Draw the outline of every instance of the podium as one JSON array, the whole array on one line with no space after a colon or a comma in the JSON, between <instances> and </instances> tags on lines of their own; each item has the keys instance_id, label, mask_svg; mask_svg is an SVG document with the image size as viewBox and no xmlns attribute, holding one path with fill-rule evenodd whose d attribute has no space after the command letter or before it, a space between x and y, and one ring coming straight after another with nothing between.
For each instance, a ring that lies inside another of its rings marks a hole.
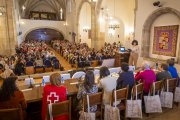
<instances>
[{"instance_id":1,"label":"podium","mask_svg":"<svg viewBox=\"0 0 180 120\"><path fill-rule=\"evenodd\" d=\"M118 67L120 67L122 62L124 62L128 63L129 61L130 52L116 52L115 55L115 65L113 66Z\"/></svg>"}]
</instances>

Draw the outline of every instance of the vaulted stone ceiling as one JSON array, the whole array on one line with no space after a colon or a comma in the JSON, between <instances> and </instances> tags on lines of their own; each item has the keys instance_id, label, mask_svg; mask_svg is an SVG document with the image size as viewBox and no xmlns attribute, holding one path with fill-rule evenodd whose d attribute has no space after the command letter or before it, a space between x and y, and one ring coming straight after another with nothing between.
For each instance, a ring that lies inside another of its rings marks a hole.
<instances>
[{"instance_id":1,"label":"vaulted stone ceiling","mask_svg":"<svg viewBox=\"0 0 180 120\"><path fill-rule=\"evenodd\" d=\"M62 7L63 11L66 11L66 4L67 0L18 0L21 13L22 18L23 17L27 17L28 16L30 11L33 11L37 9L38 7L41 8L41 11L50 12L60 13L59 12ZM25 6L26 9L23 12L22 7L23 6ZM43 8L42 6L43 4ZM45 6L47 7L44 7Z\"/></svg>"}]
</instances>

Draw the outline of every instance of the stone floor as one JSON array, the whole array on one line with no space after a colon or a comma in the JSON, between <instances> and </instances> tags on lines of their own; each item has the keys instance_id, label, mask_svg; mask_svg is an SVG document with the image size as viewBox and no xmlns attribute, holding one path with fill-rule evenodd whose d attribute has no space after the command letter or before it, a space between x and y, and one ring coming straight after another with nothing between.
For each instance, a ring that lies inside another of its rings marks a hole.
<instances>
[{"instance_id":1,"label":"stone floor","mask_svg":"<svg viewBox=\"0 0 180 120\"><path fill-rule=\"evenodd\" d=\"M163 109L163 113L156 114L152 114L148 117L145 117L144 115L143 120L180 120L180 104L178 107L176 106L175 105L173 109Z\"/></svg>"},{"instance_id":2,"label":"stone floor","mask_svg":"<svg viewBox=\"0 0 180 120\"><path fill-rule=\"evenodd\" d=\"M65 71L67 70L71 70L76 68L72 68L70 64L56 51L50 47L49 47L55 54L55 55L60 62L60 64L64 67Z\"/></svg>"}]
</instances>

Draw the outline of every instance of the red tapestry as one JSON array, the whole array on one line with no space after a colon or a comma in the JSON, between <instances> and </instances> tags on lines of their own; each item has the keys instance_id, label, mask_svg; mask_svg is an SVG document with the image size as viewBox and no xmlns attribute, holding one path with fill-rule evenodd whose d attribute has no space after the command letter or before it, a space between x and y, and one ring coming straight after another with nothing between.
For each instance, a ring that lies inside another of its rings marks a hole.
<instances>
[{"instance_id":1,"label":"red tapestry","mask_svg":"<svg viewBox=\"0 0 180 120\"><path fill-rule=\"evenodd\" d=\"M160 26L154 27L154 33L153 50L153 54L155 54L167 56L176 57L176 51L177 43L178 33L179 25L173 25L171 26Z\"/></svg>"}]
</instances>

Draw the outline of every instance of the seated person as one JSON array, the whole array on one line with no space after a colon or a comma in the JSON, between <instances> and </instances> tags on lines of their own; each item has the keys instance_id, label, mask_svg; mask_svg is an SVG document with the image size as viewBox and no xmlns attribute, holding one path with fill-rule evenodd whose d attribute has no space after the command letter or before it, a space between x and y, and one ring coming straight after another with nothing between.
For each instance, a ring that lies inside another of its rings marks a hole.
<instances>
[{"instance_id":1,"label":"seated person","mask_svg":"<svg viewBox=\"0 0 180 120\"><path fill-rule=\"evenodd\" d=\"M136 82L137 81L141 81L140 82L144 83L144 95L148 95L150 88L153 82L156 81L156 76L153 70L150 69L150 64L148 62L144 62L142 68L139 69L135 77Z\"/></svg>"},{"instance_id":2,"label":"seated person","mask_svg":"<svg viewBox=\"0 0 180 120\"><path fill-rule=\"evenodd\" d=\"M15 74L17 75L21 75L25 73L24 71L24 67L23 60L18 60L15 66Z\"/></svg>"},{"instance_id":3,"label":"seated person","mask_svg":"<svg viewBox=\"0 0 180 120\"><path fill-rule=\"evenodd\" d=\"M82 106L82 100L84 95L89 94L97 93L98 91L98 87L95 83L95 77L93 72L91 71L87 71L85 77L85 79L83 84L79 86L79 90L77 96L78 100L81 100L80 103ZM92 112L96 112L97 108L97 105L90 107L90 111Z\"/></svg>"},{"instance_id":4,"label":"seated person","mask_svg":"<svg viewBox=\"0 0 180 120\"><path fill-rule=\"evenodd\" d=\"M167 62L169 65L168 70L171 74L172 78L179 78L178 73L175 67L174 66L174 60L173 59L169 59Z\"/></svg>"},{"instance_id":5,"label":"seated person","mask_svg":"<svg viewBox=\"0 0 180 120\"><path fill-rule=\"evenodd\" d=\"M114 88L115 90L116 86L117 79L116 77L112 77L110 74L110 72L108 68L106 67L101 67L100 70L100 82L99 80L100 84L100 87L102 87L104 91L103 99L103 103L106 104L110 104L110 101L112 97L112 92Z\"/></svg>"},{"instance_id":6,"label":"seated person","mask_svg":"<svg viewBox=\"0 0 180 120\"><path fill-rule=\"evenodd\" d=\"M47 109L47 103L50 104L56 103L58 102L62 102L67 100L66 92L66 88L65 87L61 85L61 75L59 73L55 73L51 75L50 78L50 83L51 83L50 85L46 85L44 88L43 96L42 105L42 120L45 120L46 118L46 114L48 110ZM52 119L54 120L68 120L68 115L60 115L62 116L58 116L54 118ZM50 96L54 96L54 100L52 97Z\"/></svg>"},{"instance_id":7,"label":"seated person","mask_svg":"<svg viewBox=\"0 0 180 120\"><path fill-rule=\"evenodd\" d=\"M29 67L34 66L33 61L29 58L26 63L26 67Z\"/></svg>"},{"instance_id":8,"label":"seated person","mask_svg":"<svg viewBox=\"0 0 180 120\"><path fill-rule=\"evenodd\" d=\"M160 73L159 71L156 75L156 81L164 80L172 78L172 77L169 71L168 70L168 65L164 63L162 65L161 63Z\"/></svg>"},{"instance_id":9,"label":"seated person","mask_svg":"<svg viewBox=\"0 0 180 120\"><path fill-rule=\"evenodd\" d=\"M4 78L4 79L14 75L14 73L9 67L6 63L5 65L5 68L2 69L3 73L0 74L0 77Z\"/></svg>"},{"instance_id":10,"label":"seated person","mask_svg":"<svg viewBox=\"0 0 180 120\"><path fill-rule=\"evenodd\" d=\"M129 65L126 63L122 63L121 67L122 71L119 75L119 77L117 81L117 85L116 89L119 89L129 86L128 99L132 98L131 97L131 93L134 83L134 75L132 71L128 71L129 69Z\"/></svg>"},{"instance_id":11,"label":"seated person","mask_svg":"<svg viewBox=\"0 0 180 120\"><path fill-rule=\"evenodd\" d=\"M42 57L41 59L39 55L35 61L35 66L38 67L42 67L43 66L43 62Z\"/></svg>"},{"instance_id":12,"label":"seated person","mask_svg":"<svg viewBox=\"0 0 180 120\"><path fill-rule=\"evenodd\" d=\"M3 81L2 88L1 86L0 93L0 109L5 109L16 108L21 107L23 112L24 117L25 119L25 111L27 107L27 105L23 94L18 88L16 84L16 81L18 78L14 76L15 77L9 77Z\"/></svg>"}]
</instances>

